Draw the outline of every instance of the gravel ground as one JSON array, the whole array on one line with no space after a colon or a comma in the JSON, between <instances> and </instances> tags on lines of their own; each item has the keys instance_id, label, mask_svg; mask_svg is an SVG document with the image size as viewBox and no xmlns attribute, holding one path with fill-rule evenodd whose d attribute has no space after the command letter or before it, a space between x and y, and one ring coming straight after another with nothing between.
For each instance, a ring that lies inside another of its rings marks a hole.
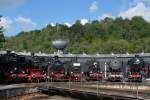
<instances>
[{"instance_id":1,"label":"gravel ground","mask_svg":"<svg viewBox=\"0 0 150 100\"><path fill-rule=\"evenodd\" d=\"M19 96L12 98L7 99L10 100L76 100L78 99L74 99L70 97L65 97L57 95L51 96L45 94L39 93L33 93L35 94L31 94L20 96Z\"/></svg>"}]
</instances>

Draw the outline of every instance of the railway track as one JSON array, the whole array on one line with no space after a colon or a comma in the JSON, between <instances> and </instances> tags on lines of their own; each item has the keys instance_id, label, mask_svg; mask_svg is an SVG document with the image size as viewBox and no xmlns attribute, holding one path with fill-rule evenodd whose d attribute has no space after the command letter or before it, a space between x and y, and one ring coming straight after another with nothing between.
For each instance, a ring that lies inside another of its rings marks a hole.
<instances>
[{"instance_id":1,"label":"railway track","mask_svg":"<svg viewBox=\"0 0 150 100\"><path fill-rule=\"evenodd\" d=\"M95 82L97 81L93 82L94 81L90 82L49 82L33 83L26 83L14 84L14 86L21 87L31 87L48 88L60 88L73 90L85 92L90 92L100 95L106 94L109 95L128 96L141 97L147 100L149 99L150 100L150 85L147 83L132 83L122 82L124 83L120 82Z\"/></svg>"},{"instance_id":2,"label":"railway track","mask_svg":"<svg viewBox=\"0 0 150 100\"><path fill-rule=\"evenodd\" d=\"M71 83L67 82L55 82L53 83L54 82L47 84L44 86L48 85L49 88L54 88L52 87L59 88L74 90L83 91L87 92L91 92L95 93L99 95L103 94L112 95L128 96L141 97L145 99L150 99L150 87L147 83L147 85L136 83L132 84L128 83L111 83L107 82L105 83L89 82L69 82ZM126 88L127 87L129 88Z\"/></svg>"}]
</instances>

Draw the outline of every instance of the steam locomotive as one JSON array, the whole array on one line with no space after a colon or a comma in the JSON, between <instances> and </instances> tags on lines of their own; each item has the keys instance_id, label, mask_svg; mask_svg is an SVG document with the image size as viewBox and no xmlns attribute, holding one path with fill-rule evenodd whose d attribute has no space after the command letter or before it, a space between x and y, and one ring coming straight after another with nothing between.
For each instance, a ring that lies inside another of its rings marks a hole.
<instances>
[{"instance_id":1,"label":"steam locomotive","mask_svg":"<svg viewBox=\"0 0 150 100\"><path fill-rule=\"evenodd\" d=\"M103 78L103 76L102 67L101 67L99 62L94 60L95 61L92 60L88 62L90 63L88 64L89 68L88 76L88 80L95 80L93 81L98 80L102 80Z\"/></svg>"},{"instance_id":2,"label":"steam locomotive","mask_svg":"<svg viewBox=\"0 0 150 100\"><path fill-rule=\"evenodd\" d=\"M38 82L42 81L46 79L46 74L47 76L46 71L45 72L42 68L41 60L40 62L41 57L34 56L34 54L33 54L28 58L29 60L25 62L27 63L28 61L28 65L26 65L25 69L28 75L26 76L28 76L27 79L28 82Z\"/></svg>"},{"instance_id":3,"label":"steam locomotive","mask_svg":"<svg viewBox=\"0 0 150 100\"><path fill-rule=\"evenodd\" d=\"M128 67L127 66L128 70L128 81L135 81L142 82L146 77L147 70L145 69L147 69L146 66L145 62L144 61L141 57L138 56L140 55L135 55L135 57L134 57L128 61L127 65Z\"/></svg>"},{"instance_id":4,"label":"steam locomotive","mask_svg":"<svg viewBox=\"0 0 150 100\"><path fill-rule=\"evenodd\" d=\"M32 64L34 64L33 60L34 61L33 57L30 56L30 57L19 55L16 54L9 51L6 52L8 53L2 54L1 53L0 60L0 65L1 65L0 67L2 75L1 80L5 82L25 82L32 81L29 79L33 79L33 75L35 80L35 78L38 79L39 77L39 76L43 76L45 74L43 73L39 73L41 70L36 71L36 74L34 70L34 74L32 69L38 69L38 67L36 67ZM37 72L38 72L38 77L34 77L37 76ZM42 71L43 72L43 69Z\"/></svg>"},{"instance_id":5,"label":"steam locomotive","mask_svg":"<svg viewBox=\"0 0 150 100\"><path fill-rule=\"evenodd\" d=\"M102 68L100 62L99 62L95 60L91 60L87 65L83 67L82 62L77 61L77 58L73 58L75 59L67 62L69 63L67 65L65 61L63 63L59 58L58 60L58 56L53 57L47 57L49 58L44 57L34 56L35 55L28 56L22 55L18 55L9 51L6 51L8 52L4 54L0 54L0 82L6 81L7 82L31 82L39 80L39 81L44 80L48 75L52 80L57 81L62 81L66 80L75 81L81 81L82 79L99 80L103 79L103 73ZM131 59L127 62L127 77L128 81L142 81L146 78L147 74L147 69L145 61L140 57L137 55ZM122 81L124 77L123 75L122 66L123 65L121 61L120 61L116 58L113 59L109 61L111 62L107 62L108 66L106 69L107 69L107 80L112 81ZM49 66L48 66L47 62L50 61ZM47 61L44 59L48 59L48 61Z\"/></svg>"},{"instance_id":6,"label":"steam locomotive","mask_svg":"<svg viewBox=\"0 0 150 100\"><path fill-rule=\"evenodd\" d=\"M58 57L59 56L55 56L52 60L51 65L50 65L48 70L48 74L53 81L62 81L66 79L65 71L64 64L64 63L59 60Z\"/></svg>"},{"instance_id":7,"label":"steam locomotive","mask_svg":"<svg viewBox=\"0 0 150 100\"><path fill-rule=\"evenodd\" d=\"M108 65L109 65L107 72L108 73L107 76L107 80L110 81L114 81L112 82L117 81L122 81L123 79L123 74L121 70L122 63L118 60L117 59L116 57L115 59L111 60Z\"/></svg>"},{"instance_id":8,"label":"steam locomotive","mask_svg":"<svg viewBox=\"0 0 150 100\"><path fill-rule=\"evenodd\" d=\"M3 77L3 81L8 82L14 82L25 81L27 79L27 75L25 70L23 66L23 62L21 60L22 57L18 55L14 54L16 53L10 53L8 50L6 54L2 54L0 58L0 62L2 75Z\"/></svg>"},{"instance_id":9,"label":"steam locomotive","mask_svg":"<svg viewBox=\"0 0 150 100\"><path fill-rule=\"evenodd\" d=\"M81 63L77 62L73 62L73 65L71 67L71 71L69 75L69 80L74 81L81 81L84 76L84 72L82 72L81 65Z\"/></svg>"}]
</instances>

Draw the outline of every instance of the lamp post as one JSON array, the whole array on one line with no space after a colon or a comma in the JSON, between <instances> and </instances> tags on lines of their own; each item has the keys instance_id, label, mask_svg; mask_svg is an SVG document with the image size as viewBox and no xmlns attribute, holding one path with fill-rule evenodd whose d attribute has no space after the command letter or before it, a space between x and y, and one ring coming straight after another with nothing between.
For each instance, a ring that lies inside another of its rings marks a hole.
<instances>
[{"instance_id":1,"label":"lamp post","mask_svg":"<svg viewBox=\"0 0 150 100\"><path fill-rule=\"evenodd\" d=\"M98 74L96 73L96 77L97 77L97 95L99 94L99 78L98 78ZM98 73L98 69L96 68ZM96 66L97 67L97 66Z\"/></svg>"},{"instance_id":2,"label":"lamp post","mask_svg":"<svg viewBox=\"0 0 150 100\"><path fill-rule=\"evenodd\" d=\"M107 62L105 62L105 66L104 73L104 77L106 80L107 74Z\"/></svg>"}]
</instances>

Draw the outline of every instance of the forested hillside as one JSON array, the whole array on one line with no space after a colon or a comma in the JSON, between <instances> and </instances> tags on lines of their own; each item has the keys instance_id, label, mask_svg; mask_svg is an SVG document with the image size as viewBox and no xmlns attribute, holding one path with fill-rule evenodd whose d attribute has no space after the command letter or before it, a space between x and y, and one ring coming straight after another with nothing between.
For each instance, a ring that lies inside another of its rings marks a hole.
<instances>
[{"instance_id":1,"label":"forested hillside","mask_svg":"<svg viewBox=\"0 0 150 100\"><path fill-rule=\"evenodd\" d=\"M96 20L91 22L84 25L81 24L79 20L74 23L71 27L68 27L62 24L57 24L54 28L54 26L49 25L41 30L36 30L28 32L22 32L15 36L8 39L7 40L5 44L5 48L17 51L25 51L23 50L34 52L39 52L39 51L48 53L52 53L54 50L51 45L51 41L55 39L61 38L69 40L69 42L68 46L66 50L67 52L76 53L83 53L83 52L92 54L97 53L125 53L127 52L132 53L136 53L144 51L145 52L150 52L150 23L146 21L141 17L135 17L131 19L133 20L118 18L114 19L108 18L103 19L105 20L98 21Z\"/></svg>"}]
</instances>

